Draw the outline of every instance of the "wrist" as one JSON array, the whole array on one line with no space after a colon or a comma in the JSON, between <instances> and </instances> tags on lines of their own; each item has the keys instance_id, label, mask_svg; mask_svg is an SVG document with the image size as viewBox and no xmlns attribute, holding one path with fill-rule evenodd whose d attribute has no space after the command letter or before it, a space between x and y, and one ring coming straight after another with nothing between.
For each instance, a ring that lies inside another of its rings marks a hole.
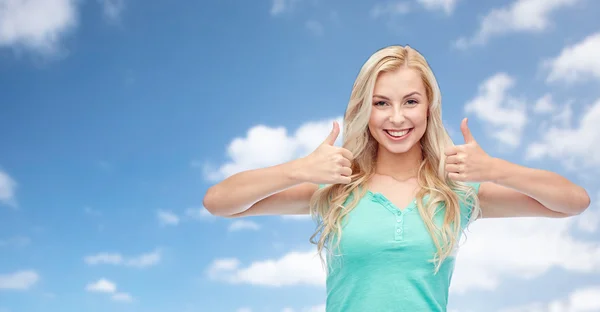
<instances>
[{"instance_id":1,"label":"wrist","mask_svg":"<svg viewBox=\"0 0 600 312\"><path fill-rule=\"evenodd\" d=\"M303 164L304 161L302 157L288 162L282 165L283 172L286 178L294 183L299 183L306 182L308 179L305 172Z\"/></svg>"},{"instance_id":2,"label":"wrist","mask_svg":"<svg viewBox=\"0 0 600 312\"><path fill-rule=\"evenodd\" d=\"M492 158L490 168L491 172L490 179L491 182L496 183L502 185L509 176L510 178L511 172L510 163L502 159L498 158Z\"/></svg>"}]
</instances>

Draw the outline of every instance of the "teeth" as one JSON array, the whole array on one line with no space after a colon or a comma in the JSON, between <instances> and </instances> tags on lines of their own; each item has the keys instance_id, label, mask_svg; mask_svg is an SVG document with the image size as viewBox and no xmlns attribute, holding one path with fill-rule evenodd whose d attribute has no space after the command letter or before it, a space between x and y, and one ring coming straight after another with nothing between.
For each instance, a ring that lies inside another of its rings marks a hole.
<instances>
[{"instance_id":1,"label":"teeth","mask_svg":"<svg viewBox=\"0 0 600 312\"><path fill-rule=\"evenodd\" d=\"M402 136L408 133L409 130L404 130L402 131L387 131L390 135L398 137Z\"/></svg>"}]
</instances>

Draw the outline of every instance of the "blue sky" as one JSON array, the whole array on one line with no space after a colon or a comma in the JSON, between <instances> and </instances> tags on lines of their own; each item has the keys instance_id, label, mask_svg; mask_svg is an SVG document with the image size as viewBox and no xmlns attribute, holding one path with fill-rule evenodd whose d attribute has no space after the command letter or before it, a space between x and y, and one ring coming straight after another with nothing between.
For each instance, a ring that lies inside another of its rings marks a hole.
<instances>
[{"instance_id":1,"label":"blue sky","mask_svg":"<svg viewBox=\"0 0 600 312\"><path fill-rule=\"evenodd\" d=\"M443 119L456 142L461 143L460 120L469 116L472 134L489 154L524 165L556 171L587 188L592 200L591 208L579 217L559 220L537 219L481 220L474 224L459 257L451 291L450 311L600 311L600 206L596 203L600 190L596 177L600 168L600 61L600 23L597 18L600 3L589 0L542 0L478 1L464 0L338 1L299 0L148 2L128 0L0 0L0 307L0 312L69 311L179 311L286 312L324 311L323 274L309 239L315 225L307 218L270 216L233 220L214 218L201 206L204 193L214 182L242 170L278 164L309 153L329 134L331 120L341 120L359 66L377 49L392 44L408 44L423 53L433 68L443 93Z\"/></svg>"}]
</instances>

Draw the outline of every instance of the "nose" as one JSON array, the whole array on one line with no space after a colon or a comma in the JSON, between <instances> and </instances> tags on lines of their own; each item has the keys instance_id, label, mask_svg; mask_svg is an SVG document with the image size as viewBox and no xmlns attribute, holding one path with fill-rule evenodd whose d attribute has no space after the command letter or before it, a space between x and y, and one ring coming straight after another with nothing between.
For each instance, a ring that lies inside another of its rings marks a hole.
<instances>
[{"instance_id":1,"label":"nose","mask_svg":"<svg viewBox=\"0 0 600 312\"><path fill-rule=\"evenodd\" d=\"M394 124L401 124L405 119L405 117L401 108L394 108L392 111L391 115L389 117L389 121Z\"/></svg>"}]
</instances>

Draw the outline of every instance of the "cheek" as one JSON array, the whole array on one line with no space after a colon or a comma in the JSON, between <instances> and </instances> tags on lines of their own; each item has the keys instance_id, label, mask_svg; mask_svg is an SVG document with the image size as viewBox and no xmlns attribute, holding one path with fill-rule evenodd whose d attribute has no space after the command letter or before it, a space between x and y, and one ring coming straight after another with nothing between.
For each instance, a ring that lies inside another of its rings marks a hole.
<instances>
[{"instance_id":1,"label":"cheek","mask_svg":"<svg viewBox=\"0 0 600 312\"><path fill-rule=\"evenodd\" d=\"M424 109L414 110L411 115L411 119L415 126L418 127L426 127L427 123L428 116L427 115L427 110L426 108Z\"/></svg>"}]
</instances>

